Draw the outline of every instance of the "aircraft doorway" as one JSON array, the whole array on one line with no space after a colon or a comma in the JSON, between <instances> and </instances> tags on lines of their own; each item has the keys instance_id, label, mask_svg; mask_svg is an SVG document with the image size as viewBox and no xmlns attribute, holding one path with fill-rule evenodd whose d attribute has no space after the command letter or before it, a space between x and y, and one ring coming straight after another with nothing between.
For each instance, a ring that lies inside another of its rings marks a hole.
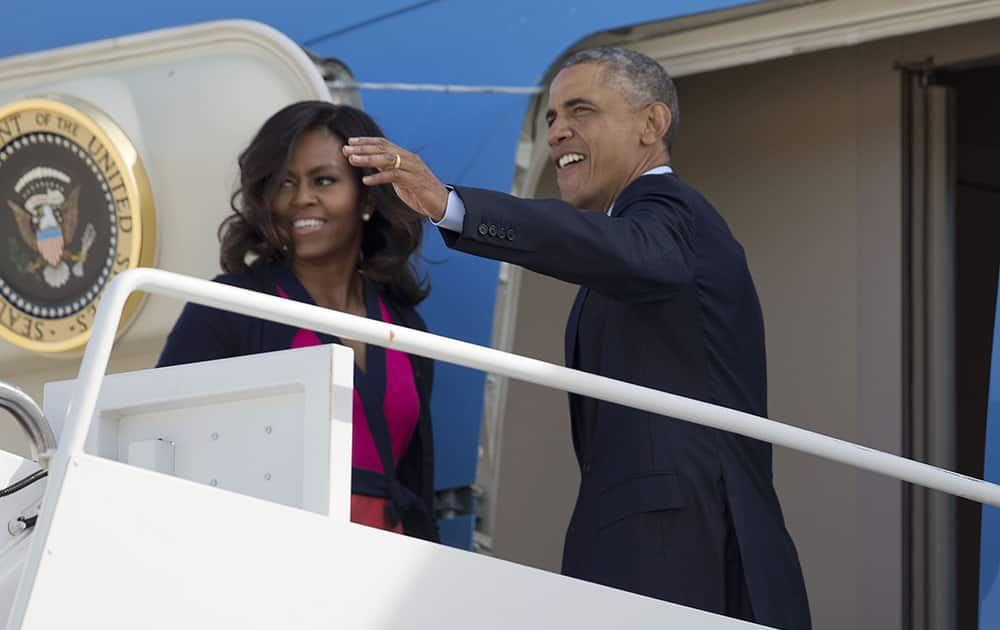
<instances>
[{"instance_id":1,"label":"aircraft doorway","mask_svg":"<svg viewBox=\"0 0 1000 630\"><path fill-rule=\"evenodd\" d=\"M953 259L954 341L954 446L955 469L962 473L982 478L984 468L984 451L991 352L1000 256L1000 152L1000 122L995 115L1000 109L1000 64L969 69L947 70L935 73L935 82L952 90L954 115L952 149L954 154L953 221L954 247ZM981 505L970 501L958 501L955 507L955 585L958 628L976 628L978 603Z\"/></svg>"},{"instance_id":2,"label":"aircraft doorway","mask_svg":"<svg viewBox=\"0 0 1000 630\"><path fill-rule=\"evenodd\" d=\"M914 275L909 192L904 194L908 152L900 92L905 78L899 64L932 58L959 77L958 63L1000 55L998 19L941 28L678 77L682 118L673 156L675 169L719 209L746 251L764 311L768 353L769 417L886 451L914 456L914 435L926 435L913 424L912 330L904 320L913 310ZM774 454L776 486L804 568L815 628L975 628L958 624L958 610L974 619L977 589L978 517L960 503L934 525L946 527L944 539L926 530L917 546L913 507L901 482L777 447ZM557 569L563 536L579 478L571 451L565 397L522 383L510 383L506 399L500 484L496 502L495 555L548 569ZM997 104L947 87L952 115L970 98L981 100L981 112L952 118L952 151L934 154L936 168L951 163L953 180L940 179L933 194L955 193L955 217L944 267L955 302L928 301L954 314L930 319L951 333L952 365L971 366L975 351L987 366L997 266L965 241L977 237L988 250L994 229L970 219L978 211L968 205L961 137L1000 138L982 126L963 132L962 119L987 118ZM528 272L521 273L513 351L555 361L561 360L563 327L574 295L574 287ZM951 369L951 434L944 450L954 469L981 476L982 422L966 422L964 384L973 380ZM514 191L534 198L557 195L550 167L542 165L531 187ZM967 293L964 283L992 263L988 293ZM995 149L980 147L979 165L1000 174ZM930 618L915 588L918 584L937 599ZM938 120L936 143L949 138L948 117ZM974 336L970 317L986 317L986 331ZM985 373L981 373L981 408L985 410ZM655 45L635 45L656 57ZM925 565L932 550L937 573ZM529 122L526 134L545 127ZM541 415L547 422L526 422Z\"/></svg>"}]
</instances>

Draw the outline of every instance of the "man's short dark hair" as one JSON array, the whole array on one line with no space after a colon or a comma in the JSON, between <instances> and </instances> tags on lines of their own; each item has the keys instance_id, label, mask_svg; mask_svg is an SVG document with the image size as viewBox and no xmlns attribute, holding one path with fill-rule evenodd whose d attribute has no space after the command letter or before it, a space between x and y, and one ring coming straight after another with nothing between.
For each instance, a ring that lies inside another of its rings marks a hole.
<instances>
[{"instance_id":1,"label":"man's short dark hair","mask_svg":"<svg viewBox=\"0 0 1000 630\"><path fill-rule=\"evenodd\" d=\"M588 63L601 64L605 69L604 80L618 90L634 108L644 107L654 102L663 102L671 112L671 123L663 140L667 149L671 149L675 132L679 124L680 116L677 92L673 80L663 67L653 59L641 53L629 49L608 47L598 47L577 52L568 58L560 67L560 71L573 66Z\"/></svg>"}]
</instances>

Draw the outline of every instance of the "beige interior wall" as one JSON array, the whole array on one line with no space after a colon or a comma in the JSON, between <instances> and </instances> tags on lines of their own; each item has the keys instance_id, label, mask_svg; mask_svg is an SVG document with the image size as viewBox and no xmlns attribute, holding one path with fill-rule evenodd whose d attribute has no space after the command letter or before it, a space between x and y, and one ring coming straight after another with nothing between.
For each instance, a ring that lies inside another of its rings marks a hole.
<instances>
[{"instance_id":1,"label":"beige interior wall","mask_svg":"<svg viewBox=\"0 0 1000 630\"><path fill-rule=\"evenodd\" d=\"M564 533L575 501L580 474L572 448L567 393L519 381L510 381L504 418L499 486L495 505L494 550L498 557L556 572L560 569ZM579 287L523 269L518 305L515 334L512 352L559 364L564 363L564 323ZM536 197L558 197L554 174L549 167L536 192Z\"/></svg>"},{"instance_id":2,"label":"beige interior wall","mask_svg":"<svg viewBox=\"0 0 1000 630\"><path fill-rule=\"evenodd\" d=\"M761 298L766 323L771 417L815 431L900 452L900 254L899 87L891 65L895 46L884 44L824 52L679 81L686 117L677 154L677 169L716 203L746 248ZM800 551L817 628L883 628L900 626L901 516L900 487L844 466L783 449L775 449L775 473L788 524Z\"/></svg>"},{"instance_id":3,"label":"beige interior wall","mask_svg":"<svg viewBox=\"0 0 1000 630\"><path fill-rule=\"evenodd\" d=\"M683 122L675 149L675 168L718 206L746 250L765 311L771 418L896 453L902 448L902 239L900 85L894 62L934 58L950 62L1000 53L999 22L982 23L687 77L678 80ZM903 628L903 560L901 483L780 448L775 450L776 485L805 570L815 628ZM563 535L575 495L578 476L572 455L565 395L514 382L509 390L496 514L495 545L498 556L557 571ZM524 271L514 351L548 360L562 361L562 331L574 294L573 287ZM537 196L554 195L551 173L544 178Z\"/></svg>"}]
</instances>

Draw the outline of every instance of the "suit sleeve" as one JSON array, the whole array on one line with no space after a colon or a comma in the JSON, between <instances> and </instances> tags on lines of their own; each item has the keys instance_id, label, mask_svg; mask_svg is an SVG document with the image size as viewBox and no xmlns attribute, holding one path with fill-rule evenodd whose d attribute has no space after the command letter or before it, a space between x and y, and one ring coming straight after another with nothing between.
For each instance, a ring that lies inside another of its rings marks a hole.
<instances>
[{"instance_id":1,"label":"suit sleeve","mask_svg":"<svg viewBox=\"0 0 1000 630\"><path fill-rule=\"evenodd\" d=\"M466 213L461 232L440 231L448 247L476 255L517 264L539 273L584 286L618 300L641 303L667 299L681 287L688 285L693 277L693 245L694 225L692 212L682 201L664 193L649 193L632 201L616 216L610 217L602 213L580 211L565 202L554 200L525 200L492 191L468 188L455 188L465 205Z\"/></svg>"}]
</instances>

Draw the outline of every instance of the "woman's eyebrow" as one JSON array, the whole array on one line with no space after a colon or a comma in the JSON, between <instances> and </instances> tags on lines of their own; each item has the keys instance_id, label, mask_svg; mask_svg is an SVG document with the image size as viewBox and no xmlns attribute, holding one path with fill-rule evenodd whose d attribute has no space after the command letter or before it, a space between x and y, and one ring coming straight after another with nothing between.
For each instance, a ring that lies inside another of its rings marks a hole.
<instances>
[{"instance_id":1,"label":"woman's eyebrow","mask_svg":"<svg viewBox=\"0 0 1000 630\"><path fill-rule=\"evenodd\" d=\"M326 164L321 164L313 167L308 170L306 174L308 176L314 176L320 174L331 172L335 173L339 173L340 171L335 163L328 163Z\"/></svg>"}]
</instances>

